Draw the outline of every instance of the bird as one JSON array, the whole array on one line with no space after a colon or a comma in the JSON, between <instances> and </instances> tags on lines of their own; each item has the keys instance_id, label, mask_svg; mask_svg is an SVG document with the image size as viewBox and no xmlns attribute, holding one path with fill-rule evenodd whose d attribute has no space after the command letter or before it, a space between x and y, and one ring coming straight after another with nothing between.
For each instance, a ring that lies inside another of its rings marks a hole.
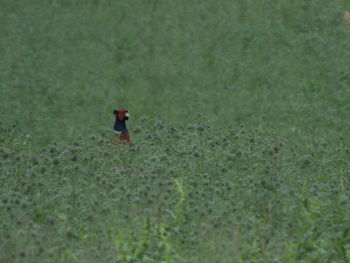
<instances>
[{"instance_id":1,"label":"bird","mask_svg":"<svg viewBox=\"0 0 350 263\"><path fill-rule=\"evenodd\" d=\"M113 113L115 116L114 130L116 135L119 137L119 141L122 143L125 143L130 144L131 142L130 136L128 130L126 126L126 121L129 120L130 115L129 114L128 110L124 109L119 109L121 110L113 110Z\"/></svg>"}]
</instances>

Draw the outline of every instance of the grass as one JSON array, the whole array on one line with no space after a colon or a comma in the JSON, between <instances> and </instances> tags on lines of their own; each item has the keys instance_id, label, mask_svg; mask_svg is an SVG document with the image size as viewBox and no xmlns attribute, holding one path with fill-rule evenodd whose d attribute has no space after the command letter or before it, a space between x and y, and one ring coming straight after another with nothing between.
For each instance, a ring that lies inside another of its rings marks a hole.
<instances>
[{"instance_id":1,"label":"grass","mask_svg":"<svg viewBox=\"0 0 350 263\"><path fill-rule=\"evenodd\" d=\"M349 219L348 214L349 204L348 199L349 183L347 178L349 151L342 140L337 142L337 147L332 150L325 140L315 139L307 151L301 150L288 140L263 130L248 131L243 127L230 131L216 132L214 128L198 122L191 127L191 134L183 127L174 127L164 123L161 129L143 129L140 134L135 134L136 143L130 147L116 147L109 144L106 134L77 139L71 147L57 144L45 147L38 154L26 153L29 143L22 147L24 153L11 152L12 148L2 148L2 191L0 211L2 224L1 231L3 240L1 262L34 262L38 261L59 262L236 262L347 262L350 251L348 231Z\"/></svg>"},{"instance_id":2,"label":"grass","mask_svg":"<svg viewBox=\"0 0 350 263\"><path fill-rule=\"evenodd\" d=\"M349 33L341 18L348 2L319 0L313 1L258 1L254 0L218 1L98 1L88 0L81 3L71 1L5 0L0 3L0 108L1 115L0 138L0 262L276 262L350 262L349 209L349 86L350 82L348 66L350 45ZM112 109L125 107L132 113L128 125L134 144L128 148L109 144L113 122Z\"/></svg>"}]
</instances>

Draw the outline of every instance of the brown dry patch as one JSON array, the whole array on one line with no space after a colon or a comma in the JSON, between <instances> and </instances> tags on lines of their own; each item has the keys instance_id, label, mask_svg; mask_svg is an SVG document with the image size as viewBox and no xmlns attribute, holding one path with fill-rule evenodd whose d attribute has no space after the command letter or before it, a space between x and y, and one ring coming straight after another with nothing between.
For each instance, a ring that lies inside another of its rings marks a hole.
<instances>
[{"instance_id":1,"label":"brown dry patch","mask_svg":"<svg viewBox=\"0 0 350 263\"><path fill-rule=\"evenodd\" d=\"M343 19L346 24L350 26L350 12L346 11L344 14Z\"/></svg>"}]
</instances>

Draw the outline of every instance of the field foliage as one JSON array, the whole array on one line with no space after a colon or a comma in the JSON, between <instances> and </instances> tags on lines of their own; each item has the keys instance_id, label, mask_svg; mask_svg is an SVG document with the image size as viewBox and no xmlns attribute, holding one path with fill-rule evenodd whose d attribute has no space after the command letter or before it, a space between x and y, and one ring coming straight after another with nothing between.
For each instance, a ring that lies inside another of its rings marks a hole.
<instances>
[{"instance_id":1,"label":"field foliage","mask_svg":"<svg viewBox=\"0 0 350 263\"><path fill-rule=\"evenodd\" d=\"M349 2L320 0L280 1L265 0L139 1L86 0L82 1L0 0L0 262L166 262L221 262L299 262L350 262L349 203L350 179L350 119L350 31L343 19L345 10L350 10ZM111 144L113 119L112 109L126 107L132 115L128 124L133 143L129 146Z\"/></svg>"}]
</instances>

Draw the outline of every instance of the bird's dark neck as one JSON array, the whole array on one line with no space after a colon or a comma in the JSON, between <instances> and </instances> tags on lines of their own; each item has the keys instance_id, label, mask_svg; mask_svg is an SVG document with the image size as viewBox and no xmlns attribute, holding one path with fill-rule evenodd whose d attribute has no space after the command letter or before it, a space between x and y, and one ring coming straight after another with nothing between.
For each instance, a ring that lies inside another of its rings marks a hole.
<instances>
[{"instance_id":1,"label":"bird's dark neck","mask_svg":"<svg viewBox=\"0 0 350 263\"><path fill-rule=\"evenodd\" d=\"M126 125L126 121L124 120L120 120L117 118L116 118L114 126L114 130L118 131L123 132L127 131Z\"/></svg>"}]
</instances>

